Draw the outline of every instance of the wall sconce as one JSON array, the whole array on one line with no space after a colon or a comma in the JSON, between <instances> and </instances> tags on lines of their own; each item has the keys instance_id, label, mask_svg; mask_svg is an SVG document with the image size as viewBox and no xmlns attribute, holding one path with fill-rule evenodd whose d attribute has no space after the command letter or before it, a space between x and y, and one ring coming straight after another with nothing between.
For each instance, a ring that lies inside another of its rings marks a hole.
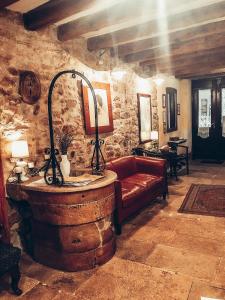
<instances>
[{"instance_id":1,"label":"wall sconce","mask_svg":"<svg viewBox=\"0 0 225 300\"><path fill-rule=\"evenodd\" d=\"M18 177L18 182L19 182L21 178L21 181L25 181L28 180L28 177L26 177L25 167L27 166L27 162L26 162L22 159L25 158L29 157L29 155L28 144L26 140L19 140L17 141L13 141L11 146L12 152L12 158L15 159L16 159L16 165L13 170L14 172ZM19 175L20 173L20 177Z\"/></svg>"},{"instance_id":2,"label":"wall sconce","mask_svg":"<svg viewBox=\"0 0 225 300\"><path fill-rule=\"evenodd\" d=\"M161 77L158 76L154 78L153 81L157 86L160 86L164 81L165 80Z\"/></svg>"},{"instance_id":3,"label":"wall sconce","mask_svg":"<svg viewBox=\"0 0 225 300\"><path fill-rule=\"evenodd\" d=\"M106 52L106 49L100 49L97 54L98 63L97 61L98 65L103 65L104 64L104 60L103 57Z\"/></svg>"}]
</instances>

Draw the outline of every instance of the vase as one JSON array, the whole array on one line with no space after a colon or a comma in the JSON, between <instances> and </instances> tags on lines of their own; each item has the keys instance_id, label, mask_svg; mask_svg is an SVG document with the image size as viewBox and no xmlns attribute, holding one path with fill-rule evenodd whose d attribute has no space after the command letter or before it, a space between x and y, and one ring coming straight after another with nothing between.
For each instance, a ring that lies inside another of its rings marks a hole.
<instances>
[{"instance_id":1,"label":"vase","mask_svg":"<svg viewBox=\"0 0 225 300\"><path fill-rule=\"evenodd\" d=\"M67 155L61 155L61 159L62 159L60 163L60 165L61 171L64 177L68 177L70 174L70 163L68 159Z\"/></svg>"}]
</instances>

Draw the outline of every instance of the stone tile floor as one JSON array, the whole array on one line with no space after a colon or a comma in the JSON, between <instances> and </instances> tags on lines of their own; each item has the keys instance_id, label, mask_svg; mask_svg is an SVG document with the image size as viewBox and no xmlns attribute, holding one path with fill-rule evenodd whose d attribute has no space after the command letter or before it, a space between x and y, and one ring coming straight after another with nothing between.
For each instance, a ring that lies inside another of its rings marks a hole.
<instances>
[{"instance_id":1,"label":"stone tile floor","mask_svg":"<svg viewBox=\"0 0 225 300\"><path fill-rule=\"evenodd\" d=\"M190 176L180 176L178 181L171 181L169 188L168 206L164 206L159 202L143 210L135 217L129 220L123 227L123 232L117 241L117 251L113 259L106 264L93 270L74 273L67 273L49 268L32 261L27 255L23 255L21 263L22 277L20 285L24 292L20 297L15 297L8 291L4 290L0 291L0 299L16 299L48 300L52 299L103 300L126 300L151 300L190 300L225 299L225 219L221 218L188 214L181 214L177 212L191 183L225 184L225 165L206 165L192 162ZM7 277L2 288L7 288Z\"/></svg>"}]
</instances>

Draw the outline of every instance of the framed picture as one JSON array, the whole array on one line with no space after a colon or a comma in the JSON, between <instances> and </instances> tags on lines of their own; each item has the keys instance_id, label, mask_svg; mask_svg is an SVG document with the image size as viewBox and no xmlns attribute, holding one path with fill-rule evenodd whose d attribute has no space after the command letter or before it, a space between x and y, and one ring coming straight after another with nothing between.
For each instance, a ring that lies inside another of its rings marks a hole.
<instances>
[{"instance_id":1,"label":"framed picture","mask_svg":"<svg viewBox=\"0 0 225 300\"><path fill-rule=\"evenodd\" d=\"M177 104L177 115L180 115L180 104Z\"/></svg>"},{"instance_id":2,"label":"framed picture","mask_svg":"<svg viewBox=\"0 0 225 300\"><path fill-rule=\"evenodd\" d=\"M166 118L167 128L167 132L172 132L177 130L177 91L176 89L171 87L167 87L166 90Z\"/></svg>"},{"instance_id":3,"label":"framed picture","mask_svg":"<svg viewBox=\"0 0 225 300\"><path fill-rule=\"evenodd\" d=\"M151 101L151 96L147 94L143 94L139 93L137 94L138 104L138 112L139 132L139 137L140 143L146 143L150 141L151 141L150 137L152 129L152 120Z\"/></svg>"},{"instance_id":4,"label":"framed picture","mask_svg":"<svg viewBox=\"0 0 225 300\"><path fill-rule=\"evenodd\" d=\"M166 94L162 94L162 108L165 108L166 106Z\"/></svg>"},{"instance_id":5,"label":"framed picture","mask_svg":"<svg viewBox=\"0 0 225 300\"><path fill-rule=\"evenodd\" d=\"M112 107L111 100L110 88L110 84L97 82L91 82L94 89L96 97L98 110L98 119L99 133L103 133L112 132L114 128L113 127ZM83 97L83 104L84 114L85 126L86 134L95 134L95 125L94 102L93 97L90 89L87 85L82 85Z\"/></svg>"}]
</instances>

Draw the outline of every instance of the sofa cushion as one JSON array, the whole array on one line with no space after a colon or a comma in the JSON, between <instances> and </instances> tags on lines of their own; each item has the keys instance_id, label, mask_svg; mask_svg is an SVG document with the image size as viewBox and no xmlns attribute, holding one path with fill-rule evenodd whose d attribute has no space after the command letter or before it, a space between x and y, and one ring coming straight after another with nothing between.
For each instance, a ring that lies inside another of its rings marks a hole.
<instances>
[{"instance_id":1,"label":"sofa cushion","mask_svg":"<svg viewBox=\"0 0 225 300\"><path fill-rule=\"evenodd\" d=\"M125 182L130 183L136 184L141 186L145 188L146 189L153 188L159 184L161 184L163 179L163 177L156 176L144 173L137 173L124 179Z\"/></svg>"},{"instance_id":2,"label":"sofa cushion","mask_svg":"<svg viewBox=\"0 0 225 300\"><path fill-rule=\"evenodd\" d=\"M125 207L131 206L134 202L138 201L138 199L144 191L144 187L133 183L124 182L124 180L121 181L122 193L122 206Z\"/></svg>"},{"instance_id":3,"label":"sofa cushion","mask_svg":"<svg viewBox=\"0 0 225 300\"><path fill-rule=\"evenodd\" d=\"M142 193L150 189L154 190L160 187L162 183L163 178L143 173L137 173L121 180L122 192L122 203L123 207L128 207L132 205L137 201L141 201L138 198L140 197Z\"/></svg>"},{"instance_id":4,"label":"sofa cushion","mask_svg":"<svg viewBox=\"0 0 225 300\"><path fill-rule=\"evenodd\" d=\"M136 173L136 162L135 157L131 156L127 156L129 157L124 157L117 159L113 161L108 164L107 169L111 169L112 171L116 172L119 180L121 180Z\"/></svg>"}]
</instances>

